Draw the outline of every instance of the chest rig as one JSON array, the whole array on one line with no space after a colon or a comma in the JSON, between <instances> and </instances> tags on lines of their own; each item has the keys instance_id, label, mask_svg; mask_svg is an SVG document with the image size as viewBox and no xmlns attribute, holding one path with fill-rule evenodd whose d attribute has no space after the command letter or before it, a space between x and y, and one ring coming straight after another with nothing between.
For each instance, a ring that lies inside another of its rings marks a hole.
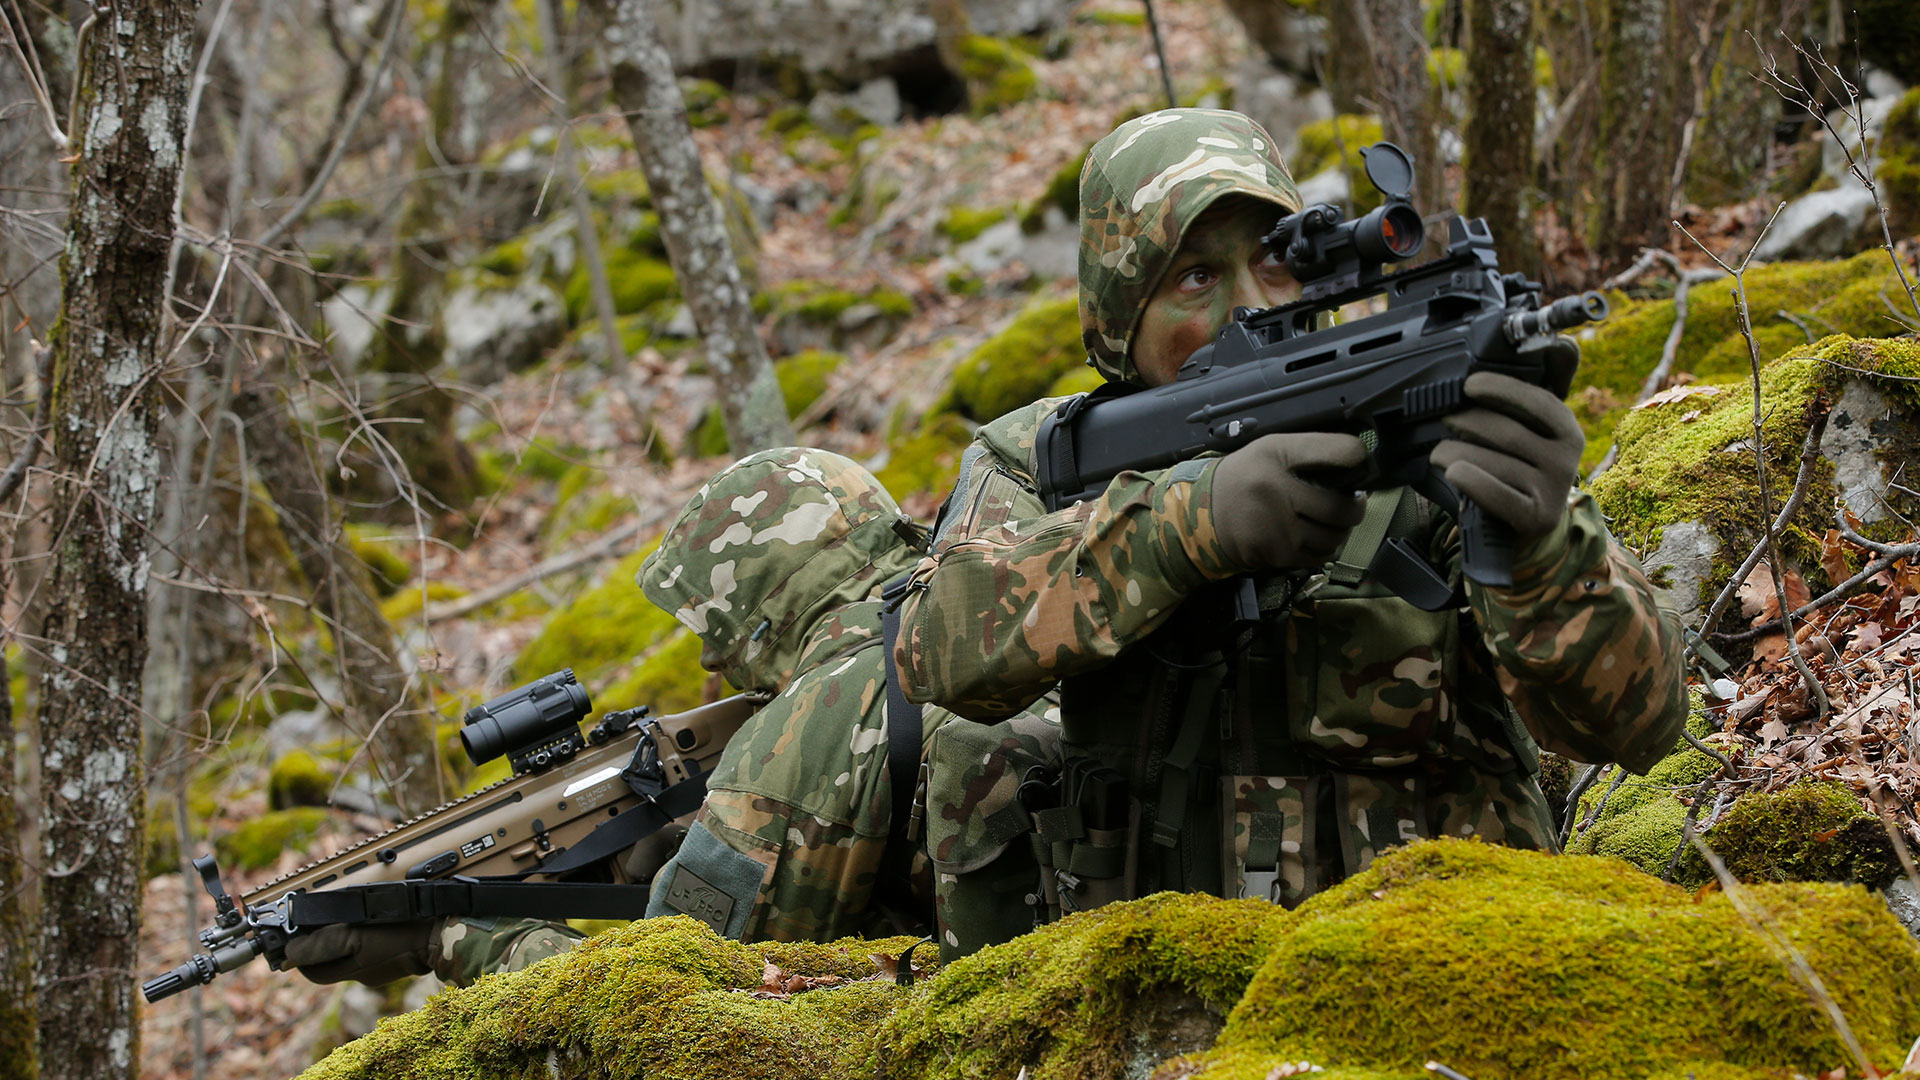
<instances>
[{"instance_id":1,"label":"chest rig","mask_svg":"<svg viewBox=\"0 0 1920 1080\"><path fill-rule=\"evenodd\" d=\"M1062 681L1062 738L1066 759L1087 758L1125 787L1117 812L1107 790L1103 829L1064 790L1052 835L1037 815L1054 864L1099 869L1112 877L1075 873L1059 904L1066 910L1165 889L1263 897L1291 906L1370 863L1376 852L1444 828L1433 797L1461 769L1510 773L1536 767L1532 743L1506 704L1464 605L1428 612L1403 600L1366 573L1381 545L1395 537L1428 550L1453 533L1451 520L1404 488L1372 493L1366 515L1335 560L1317 572L1220 583L1191 596L1169 622L1102 670Z\"/></svg>"}]
</instances>

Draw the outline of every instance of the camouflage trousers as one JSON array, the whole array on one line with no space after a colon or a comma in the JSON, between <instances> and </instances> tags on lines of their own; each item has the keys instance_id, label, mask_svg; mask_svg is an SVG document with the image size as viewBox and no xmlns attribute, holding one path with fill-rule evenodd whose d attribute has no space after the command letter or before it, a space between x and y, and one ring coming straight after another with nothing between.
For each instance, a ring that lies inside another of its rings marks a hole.
<instances>
[{"instance_id":1,"label":"camouflage trousers","mask_svg":"<svg viewBox=\"0 0 1920 1080\"><path fill-rule=\"evenodd\" d=\"M473 917L449 920L440 935L439 944L432 954L432 970L443 982L460 986L469 985L485 975L520 970L537 962L572 950L586 936L565 925L529 919L483 918Z\"/></svg>"}]
</instances>

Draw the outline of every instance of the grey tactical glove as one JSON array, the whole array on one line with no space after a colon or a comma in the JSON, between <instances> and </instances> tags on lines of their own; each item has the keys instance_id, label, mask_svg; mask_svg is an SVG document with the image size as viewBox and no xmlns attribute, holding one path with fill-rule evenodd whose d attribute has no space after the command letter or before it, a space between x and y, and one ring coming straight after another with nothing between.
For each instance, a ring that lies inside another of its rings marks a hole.
<instances>
[{"instance_id":1,"label":"grey tactical glove","mask_svg":"<svg viewBox=\"0 0 1920 1080\"><path fill-rule=\"evenodd\" d=\"M1338 490L1321 482L1335 475L1355 472L1367 461L1366 447L1356 436L1330 433L1266 434L1218 461L1212 488L1212 511L1222 553L1235 565L1247 571L1317 567L1329 560L1364 516L1366 500L1351 490Z\"/></svg>"},{"instance_id":2,"label":"grey tactical glove","mask_svg":"<svg viewBox=\"0 0 1920 1080\"><path fill-rule=\"evenodd\" d=\"M286 946L286 963L312 982L323 984L352 980L371 986L379 986L405 976L423 975L431 971L431 956L438 947L444 919L403 923L364 925L331 924L290 938Z\"/></svg>"},{"instance_id":3,"label":"grey tactical glove","mask_svg":"<svg viewBox=\"0 0 1920 1080\"><path fill-rule=\"evenodd\" d=\"M1509 523L1521 541L1535 540L1550 534L1566 514L1568 494L1575 480L1585 444L1584 434L1568 405L1550 391L1506 375L1482 372L1469 376L1463 388L1475 405L1445 420L1456 437L1438 443L1429 459L1443 470L1448 483L1491 516Z\"/></svg>"}]
</instances>

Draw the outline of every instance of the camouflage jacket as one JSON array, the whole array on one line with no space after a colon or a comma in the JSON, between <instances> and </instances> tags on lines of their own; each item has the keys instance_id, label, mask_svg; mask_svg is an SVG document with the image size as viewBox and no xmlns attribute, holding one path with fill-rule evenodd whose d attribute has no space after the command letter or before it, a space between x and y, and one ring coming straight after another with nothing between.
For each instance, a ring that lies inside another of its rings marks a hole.
<instances>
[{"instance_id":1,"label":"camouflage jacket","mask_svg":"<svg viewBox=\"0 0 1920 1080\"><path fill-rule=\"evenodd\" d=\"M718 474L690 503L637 575L647 596L703 639L703 660L737 686L773 696L730 741L708 783L709 795L686 842L655 878L649 916L683 910L745 940L830 940L883 927L872 899L891 819L892 782L887 769L887 716L878 589L913 565L917 554L898 525L905 520L887 492L855 462L825 451L790 448L751 455ZM921 748L947 714L923 709Z\"/></svg>"},{"instance_id":2,"label":"camouflage jacket","mask_svg":"<svg viewBox=\"0 0 1920 1080\"><path fill-rule=\"evenodd\" d=\"M1127 878L1102 898L1168 888L1268 895L1290 903L1366 866L1379 848L1418 836L1467 834L1520 847L1553 848L1552 818L1531 775L1533 741L1585 761L1615 760L1643 772L1672 746L1686 713L1679 627L1630 555L1613 542L1589 497L1576 495L1557 530L1519 552L1511 590L1467 585L1464 610L1424 613L1370 581L1275 579L1261 583L1263 621L1238 639L1222 632L1206 586L1231 575L1212 522L1213 461L1198 458L1156 473L1122 473L1099 498L1049 515L1037 497L1032 454L1035 429L1065 398L1033 404L982 427L904 605L896 660L911 697L990 723L1061 687L1063 753L1097 758L1126 777L1133 813L1122 839L1096 837L1071 807L1050 824L1065 858ZM1081 316L1090 362L1111 380L1131 380L1130 339L1187 226L1221 194L1252 195L1295 210L1299 200L1266 132L1238 114L1172 109L1125 123L1093 148L1082 175ZM1369 503L1436 566L1459 573L1458 529L1441 510L1391 492Z\"/></svg>"}]
</instances>

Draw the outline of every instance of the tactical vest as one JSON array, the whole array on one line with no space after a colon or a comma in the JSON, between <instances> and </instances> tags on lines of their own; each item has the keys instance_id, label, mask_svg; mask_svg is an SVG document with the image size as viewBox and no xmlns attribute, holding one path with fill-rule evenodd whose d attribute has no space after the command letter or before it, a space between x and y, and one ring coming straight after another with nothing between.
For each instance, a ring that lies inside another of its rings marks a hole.
<instances>
[{"instance_id":1,"label":"tactical vest","mask_svg":"<svg viewBox=\"0 0 1920 1080\"><path fill-rule=\"evenodd\" d=\"M1448 566L1434 539L1451 535L1452 521L1430 504L1400 489L1377 493L1339 556L1319 573L1281 576L1256 583L1259 617L1235 624L1228 582L1194 594L1168 623L1099 670L1062 681L1061 744L1067 763L1052 806L1033 808L1038 850L1051 869L1047 900L1065 912L1165 889L1263 897L1291 906L1370 863L1376 852L1448 827L1435 794L1469 776L1504 775L1503 786L1538 798L1536 748L1499 690L1469 610L1421 611L1366 577L1364 569L1386 537L1404 537Z\"/></svg>"}]
</instances>

